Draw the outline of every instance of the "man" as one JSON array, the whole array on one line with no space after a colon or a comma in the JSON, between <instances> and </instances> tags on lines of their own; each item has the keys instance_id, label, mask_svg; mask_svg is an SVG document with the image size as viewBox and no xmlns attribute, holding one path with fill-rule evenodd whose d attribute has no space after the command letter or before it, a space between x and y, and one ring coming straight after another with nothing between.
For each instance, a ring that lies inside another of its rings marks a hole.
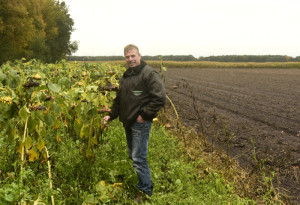
<instances>
[{"instance_id":1,"label":"man","mask_svg":"<svg viewBox=\"0 0 300 205\"><path fill-rule=\"evenodd\" d=\"M123 124L125 129L129 156L133 161L133 165L138 177L138 182L137 187L141 192L151 196L153 188L147 157L149 136L153 118L157 117L157 112L165 105L166 96L162 80L158 72L148 65L142 60L137 46L130 44L125 47L124 50L125 59L128 65L128 69L124 73L120 81L120 86L109 115L105 116L103 119L108 122L118 117ZM136 201L141 200L139 195Z\"/></svg>"}]
</instances>

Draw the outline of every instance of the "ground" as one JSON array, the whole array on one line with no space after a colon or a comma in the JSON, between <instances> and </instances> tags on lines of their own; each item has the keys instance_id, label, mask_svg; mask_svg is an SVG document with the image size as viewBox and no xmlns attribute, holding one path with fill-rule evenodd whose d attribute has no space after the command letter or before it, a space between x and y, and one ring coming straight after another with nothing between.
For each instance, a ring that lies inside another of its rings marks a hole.
<instances>
[{"instance_id":1,"label":"ground","mask_svg":"<svg viewBox=\"0 0 300 205\"><path fill-rule=\"evenodd\" d=\"M169 68L164 74L164 78L167 94L175 105L181 120L185 125L192 126L206 134L207 140L219 147L224 148L229 155L237 160L243 168L251 170L254 165L254 157L261 162L267 168L276 172L278 177L274 181L274 186L278 188L290 196L293 204L299 203L300 199L300 173L299 169L300 165L300 69L207 69L195 68L191 69L175 68Z\"/></svg>"}]
</instances>

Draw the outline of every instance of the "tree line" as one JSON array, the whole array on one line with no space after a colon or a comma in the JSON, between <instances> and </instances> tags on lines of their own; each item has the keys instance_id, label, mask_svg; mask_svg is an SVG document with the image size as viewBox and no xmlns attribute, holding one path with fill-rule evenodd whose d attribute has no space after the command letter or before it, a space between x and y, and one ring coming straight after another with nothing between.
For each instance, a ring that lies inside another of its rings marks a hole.
<instances>
[{"instance_id":1,"label":"tree line","mask_svg":"<svg viewBox=\"0 0 300 205\"><path fill-rule=\"evenodd\" d=\"M287 56L283 55L229 55L215 56L203 57L195 58L194 56L190 55L165 55L147 56L142 56L143 61L144 60L152 60L159 61L157 60L172 61L203 61L226 62L300 62L300 56L294 57ZM124 56L68 56L67 59L71 61L105 61L124 60Z\"/></svg>"},{"instance_id":2,"label":"tree line","mask_svg":"<svg viewBox=\"0 0 300 205\"><path fill-rule=\"evenodd\" d=\"M142 56L142 59L145 60L155 60L155 61L163 59L165 61L198 61L196 60L198 59L191 55L167 55L163 56L159 55L155 56L151 56L145 55L147 56ZM70 61L109 61L120 60L124 60L124 56L69 56L66 58Z\"/></svg>"},{"instance_id":3,"label":"tree line","mask_svg":"<svg viewBox=\"0 0 300 205\"><path fill-rule=\"evenodd\" d=\"M284 55L224 55L223 56L219 56L199 57L198 60L201 61L207 61L226 62L291 62L295 61L299 62L300 60L300 56L294 57L292 57Z\"/></svg>"},{"instance_id":4,"label":"tree line","mask_svg":"<svg viewBox=\"0 0 300 205\"><path fill-rule=\"evenodd\" d=\"M0 64L4 63L4 62L22 58L30 59L34 58L46 62L55 62L75 52L78 48L77 42L71 42L70 39L74 23L68 12L68 8L65 3L54 0L0 0Z\"/></svg>"}]
</instances>

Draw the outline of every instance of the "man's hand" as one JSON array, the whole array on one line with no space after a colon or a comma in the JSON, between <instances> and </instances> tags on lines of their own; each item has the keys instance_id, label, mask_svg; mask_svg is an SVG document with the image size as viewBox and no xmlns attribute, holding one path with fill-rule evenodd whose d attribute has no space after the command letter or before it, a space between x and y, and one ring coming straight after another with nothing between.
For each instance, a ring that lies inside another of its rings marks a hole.
<instances>
[{"instance_id":1,"label":"man's hand","mask_svg":"<svg viewBox=\"0 0 300 205\"><path fill-rule=\"evenodd\" d=\"M107 131L108 127L108 123L110 120L110 116L106 115L108 116L104 116L102 120L101 119L101 124L100 128L101 134L104 130L105 127Z\"/></svg>"},{"instance_id":2,"label":"man's hand","mask_svg":"<svg viewBox=\"0 0 300 205\"><path fill-rule=\"evenodd\" d=\"M111 121L110 120L110 116L108 115L106 116L104 116L103 119L104 120L107 122Z\"/></svg>"},{"instance_id":3,"label":"man's hand","mask_svg":"<svg viewBox=\"0 0 300 205\"><path fill-rule=\"evenodd\" d=\"M141 123L145 122L143 118L142 119L141 115L139 115L136 121L140 123Z\"/></svg>"}]
</instances>

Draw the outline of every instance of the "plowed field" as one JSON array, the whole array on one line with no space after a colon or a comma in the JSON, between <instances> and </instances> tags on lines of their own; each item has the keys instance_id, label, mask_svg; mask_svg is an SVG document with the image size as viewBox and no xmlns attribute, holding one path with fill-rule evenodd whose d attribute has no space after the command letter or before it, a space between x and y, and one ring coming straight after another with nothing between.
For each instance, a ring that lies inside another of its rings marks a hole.
<instances>
[{"instance_id":1,"label":"plowed field","mask_svg":"<svg viewBox=\"0 0 300 205\"><path fill-rule=\"evenodd\" d=\"M164 75L167 94L174 103L182 122L186 125L196 127L199 131L201 128L199 118L193 105L193 98L199 108L203 128L210 141L220 147L224 147L224 140L229 148L229 154L239 162L241 166L250 170L253 166L254 147L256 152L255 156L259 160L264 162L264 166L277 172L279 181L274 181L275 186L280 186L282 191L285 191L291 198L294 204L300 203L300 99L300 70L293 69L197 69L168 68ZM211 139L212 133L213 116L217 116L216 121L215 139Z\"/></svg>"}]
</instances>

